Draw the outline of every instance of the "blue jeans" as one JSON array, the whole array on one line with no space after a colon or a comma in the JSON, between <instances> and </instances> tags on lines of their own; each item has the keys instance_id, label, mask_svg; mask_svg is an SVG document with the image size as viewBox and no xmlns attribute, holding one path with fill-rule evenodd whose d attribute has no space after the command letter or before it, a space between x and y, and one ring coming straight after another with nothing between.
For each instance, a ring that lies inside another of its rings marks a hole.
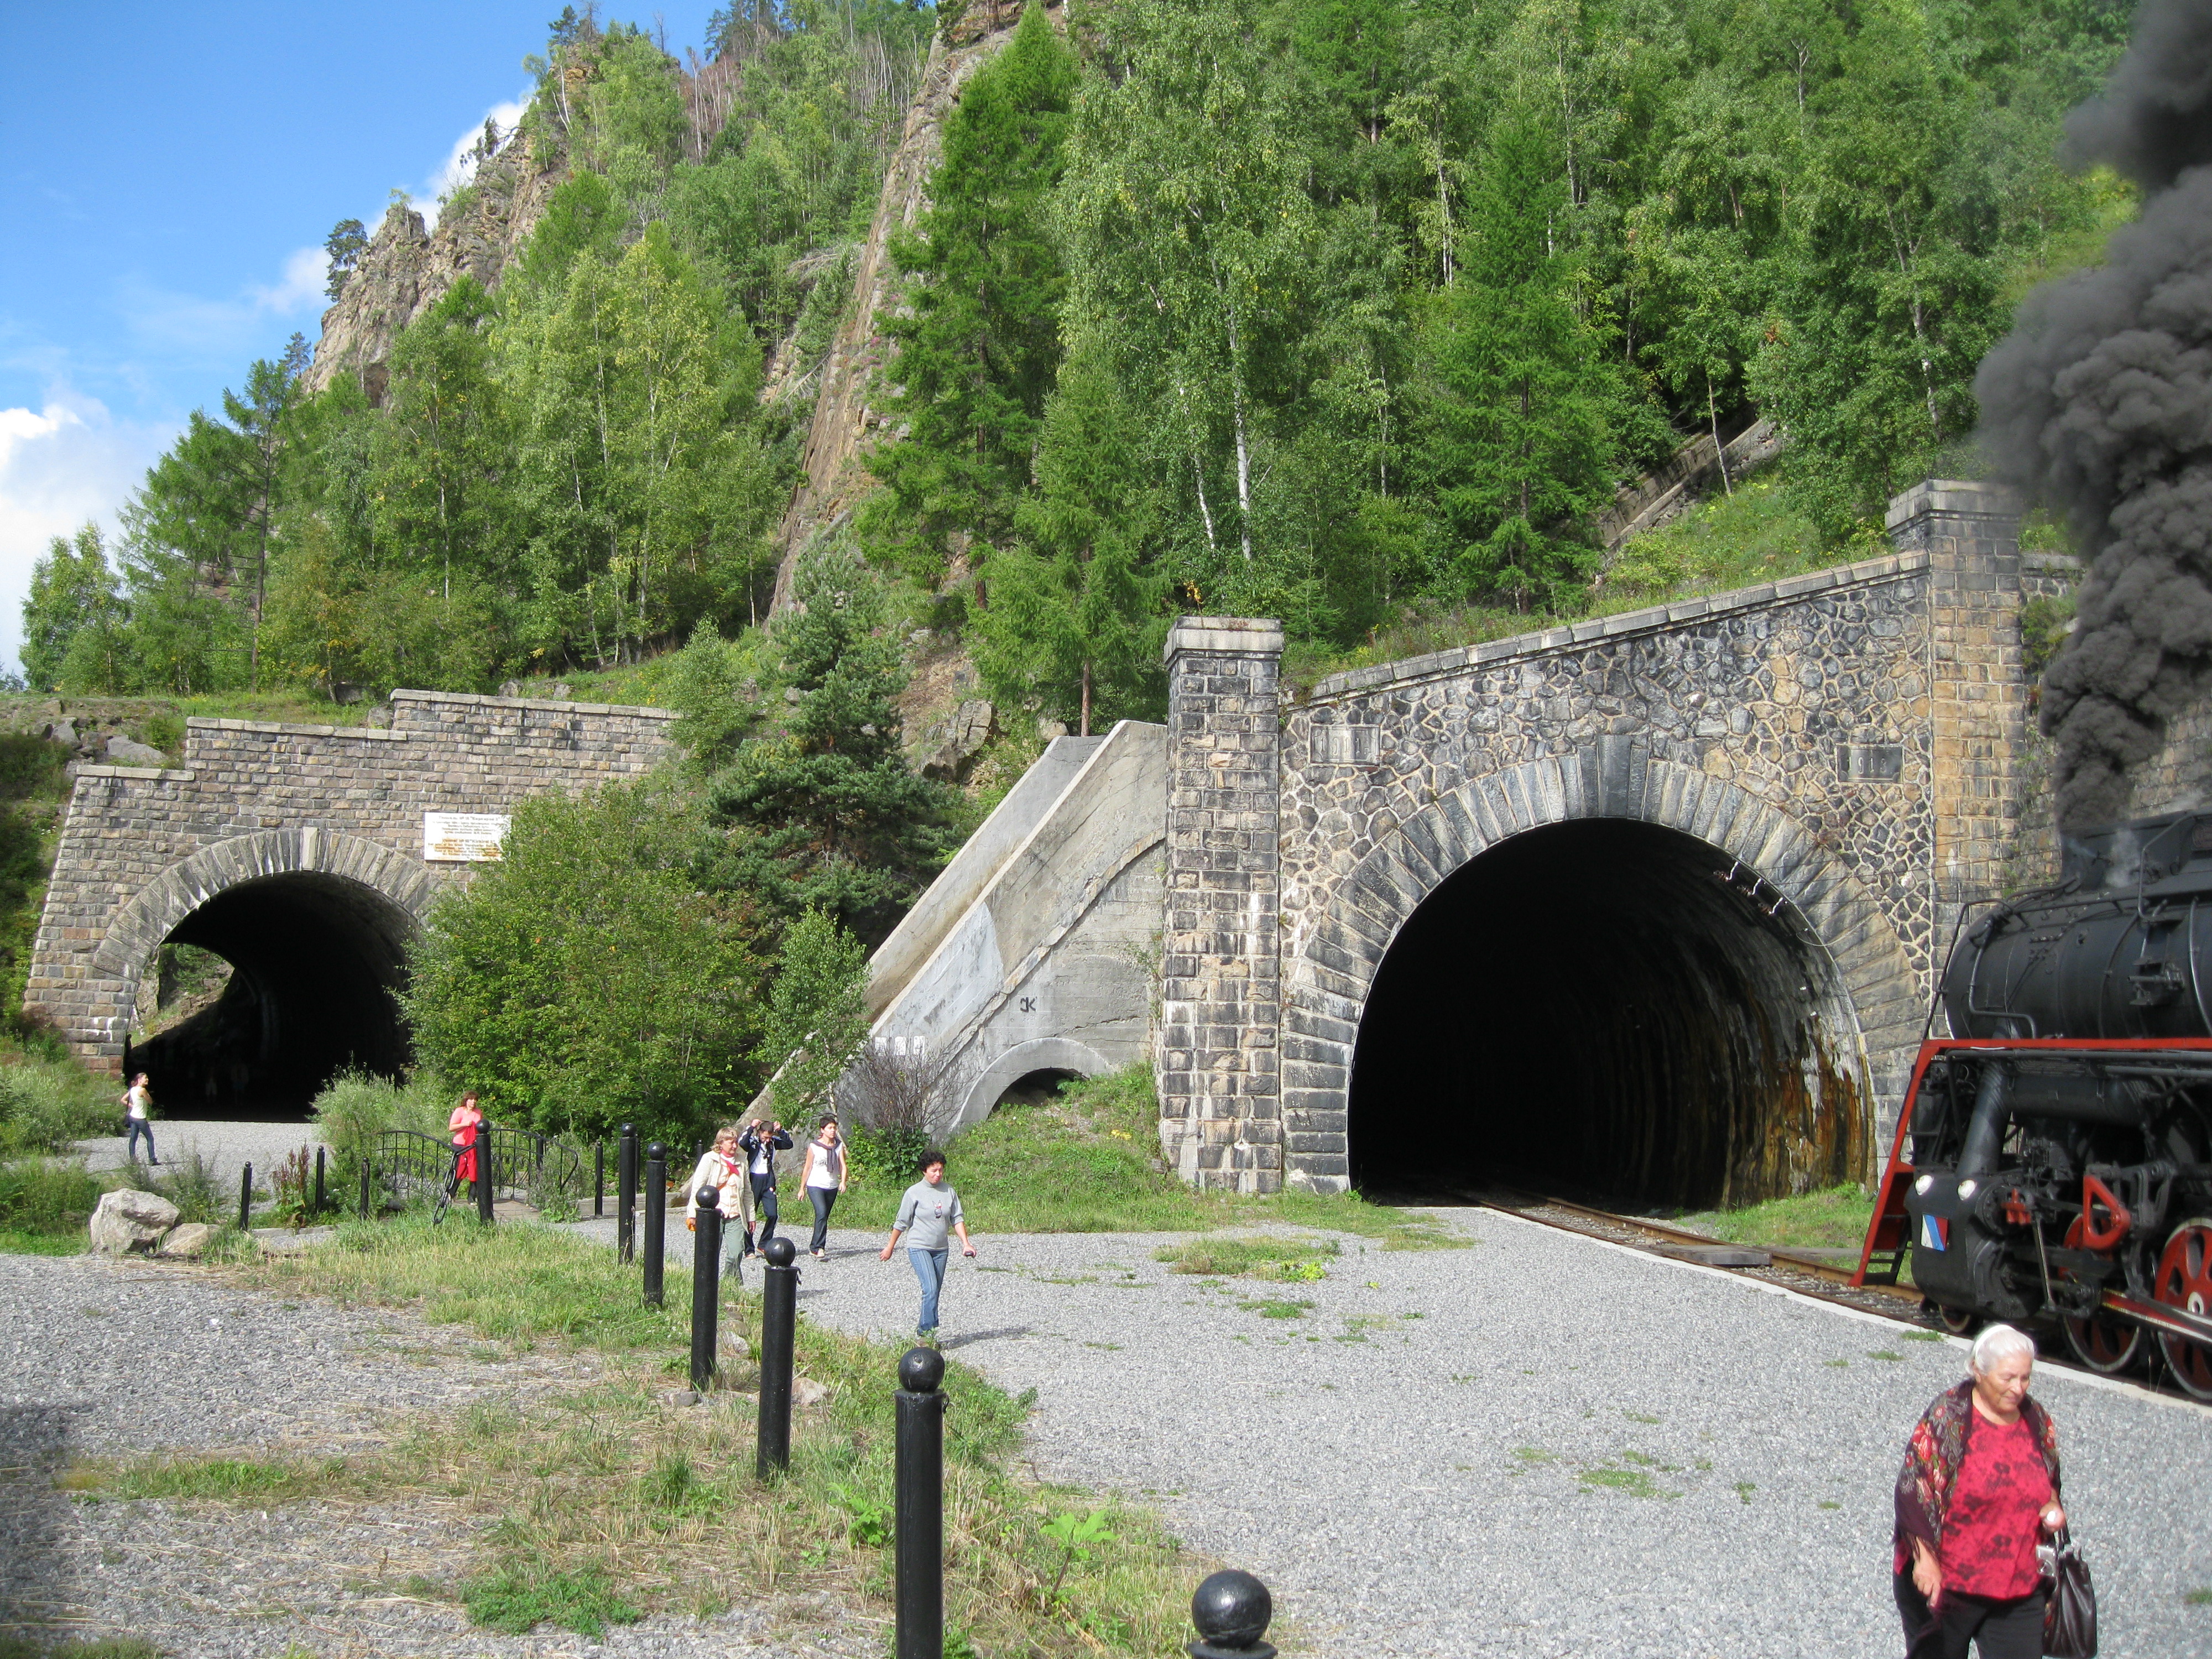
<instances>
[{"instance_id":1,"label":"blue jeans","mask_svg":"<svg viewBox=\"0 0 2212 1659\"><path fill-rule=\"evenodd\" d=\"M909 1248L907 1254L921 1290L917 1334L926 1336L934 1332L938 1327L939 1297L947 1267L949 1251L946 1248L933 1250Z\"/></svg>"},{"instance_id":2,"label":"blue jeans","mask_svg":"<svg viewBox=\"0 0 2212 1659\"><path fill-rule=\"evenodd\" d=\"M126 1156L135 1161L137 1142L143 1134L149 1161L158 1162L150 1123L148 1120L132 1118L128 1120L128 1138L126 1145Z\"/></svg>"}]
</instances>

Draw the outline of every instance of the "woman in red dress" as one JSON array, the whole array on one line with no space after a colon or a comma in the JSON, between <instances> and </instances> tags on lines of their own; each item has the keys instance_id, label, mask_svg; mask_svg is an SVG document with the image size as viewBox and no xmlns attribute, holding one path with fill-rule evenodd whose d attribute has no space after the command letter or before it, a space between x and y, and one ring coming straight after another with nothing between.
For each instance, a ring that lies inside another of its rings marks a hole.
<instances>
[{"instance_id":1,"label":"woman in red dress","mask_svg":"<svg viewBox=\"0 0 2212 1659\"><path fill-rule=\"evenodd\" d=\"M1896 1486L1893 1589L1904 1621L1908 1659L1966 1659L1970 1643L1982 1659L2041 1659L2045 1597L2037 1546L2065 1525L2055 1431L2047 1412L2027 1394L2034 1356L2033 1340L2010 1325L1984 1328L1972 1346L1969 1379L1936 1398L1913 1431Z\"/></svg>"},{"instance_id":2,"label":"woman in red dress","mask_svg":"<svg viewBox=\"0 0 2212 1659\"><path fill-rule=\"evenodd\" d=\"M449 1198L458 1188L460 1182L474 1182L477 1177L477 1139L484 1118L478 1106L478 1096L473 1090L465 1093L449 1118L449 1130L456 1154L454 1170L447 1188Z\"/></svg>"}]
</instances>

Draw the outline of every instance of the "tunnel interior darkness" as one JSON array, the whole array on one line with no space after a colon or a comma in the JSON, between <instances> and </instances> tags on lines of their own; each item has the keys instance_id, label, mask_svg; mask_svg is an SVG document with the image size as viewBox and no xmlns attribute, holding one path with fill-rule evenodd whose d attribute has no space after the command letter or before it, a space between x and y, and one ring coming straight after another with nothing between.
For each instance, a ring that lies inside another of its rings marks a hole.
<instances>
[{"instance_id":1,"label":"tunnel interior darkness","mask_svg":"<svg viewBox=\"0 0 2212 1659\"><path fill-rule=\"evenodd\" d=\"M1071 1069L1047 1068L1027 1073L1008 1085L1000 1094L993 1109L1012 1105L1032 1105L1043 1103L1056 1098L1064 1085L1082 1080L1082 1074Z\"/></svg>"},{"instance_id":2,"label":"tunnel interior darkness","mask_svg":"<svg viewBox=\"0 0 2212 1659\"><path fill-rule=\"evenodd\" d=\"M410 1059L406 1031L392 994L405 981L405 945L416 926L408 913L370 886L323 872L295 872L262 878L225 890L190 915L170 933L167 942L196 945L227 959L234 969L215 1004L128 1051L125 1068L147 1071L161 1115L177 1118L289 1119L303 1116L316 1091L347 1065L395 1074Z\"/></svg>"},{"instance_id":3,"label":"tunnel interior darkness","mask_svg":"<svg viewBox=\"0 0 2212 1659\"><path fill-rule=\"evenodd\" d=\"M1732 1206L1865 1177L1863 1079L1854 1019L1828 957L1772 894L1706 842L1641 822L1600 819L1554 825L1520 834L1480 855L1444 882L1409 918L1377 972L1358 1031L1350 1093L1349 1148L1353 1181L1366 1192L1417 1194L1478 1186L1486 1178L1607 1206L1652 1210Z\"/></svg>"}]
</instances>

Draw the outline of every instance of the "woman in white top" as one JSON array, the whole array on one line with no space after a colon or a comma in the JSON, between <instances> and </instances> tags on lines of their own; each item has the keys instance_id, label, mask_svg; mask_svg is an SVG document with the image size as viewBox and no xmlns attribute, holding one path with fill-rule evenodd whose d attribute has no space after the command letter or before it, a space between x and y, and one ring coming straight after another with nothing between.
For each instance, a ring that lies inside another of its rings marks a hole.
<instances>
[{"instance_id":1,"label":"woman in white top","mask_svg":"<svg viewBox=\"0 0 2212 1659\"><path fill-rule=\"evenodd\" d=\"M810 1250L815 1260L826 1260L826 1241L830 1213L836 1198L846 1188L846 1154L837 1119L824 1116L805 1153L802 1184L813 1207L814 1219Z\"/></svg>"},{"instance_id":2,"label":"woman in white top","mask_svg":"<svg viewBox=\"0 0 2212 1659\"><path fill-rule=\"evenodd\" d=\"M138 1073L120 1100L126 1110L128 1137L126 1151L130 1160L135 1164L137 1143L141 1138L144 1139L149 1164L159 1165L149 1119L152 1103L147 1073Z\"/></svg>"},{"instance_id":3,"label":"woman in white top","mask_svg":"<svg viewBox=\"0 0 2212 1659\"><path fill-rule=\"evenodd\" d=\"M749 1230L751 1223L749 1185L745 1178L743 1158L738 1146L739 1132L735 1126L726 1126L717 1132L714 1147L702 1156L693 1174L683 1189L682 1199L686 1210L687 1228L696 1229L696 1221L690 1211L701 1190L710 1188L719 1190L718 1209L725 1224L738 1220ZM736 1272L736 1261L732 1258L728 1270Z\"/></svg>"}]
</instances>

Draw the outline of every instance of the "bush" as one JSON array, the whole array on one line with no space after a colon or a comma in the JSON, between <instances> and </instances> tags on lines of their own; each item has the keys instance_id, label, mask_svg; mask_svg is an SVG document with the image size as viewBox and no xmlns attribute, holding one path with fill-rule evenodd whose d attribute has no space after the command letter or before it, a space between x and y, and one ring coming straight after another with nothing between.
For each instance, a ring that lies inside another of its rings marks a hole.
<instances>
[{"instance_id":1,"label":"bush","mask_svg":"<svg viewBox=\"0 0 2212 1659\"><path fill-rule=\"evenodd\" d=\"M877 1127L861 1122L849 1125L845 1136L848 1152L848 1172L849 1183L862 1189L899 1190L920 1178L921 1157L934 1143L927 1130L907 1126Z\"/></svg>"},{"instance_id":2,"label":"bush","mask_svg":"<svg viewBox=\"0 0 2212 1659\"><path fill-rule=\"evenodd\" d=\"M27 1158L0 1165L0 1230L54 1237L84 1230L94 1206L111 1184L88 1171L82 1161Z\"/></svg>"},{"instance_id":3,"label":"bush","mask_svg":"<svg viewBox=\"0 0 2212 1659\"><path fill-rule=\"evenodd\" d=\"M355 1189L364 1152L373 1151L377 1136L387 1130L410 1130L446 1140L449 1117L459 1093L434 1070L422 1066L400 1081L353 1068L340 1073L313 1100L310 1109L332 1157L327 1181L331 1190L343 1194Z\"/></svg>"},{"instance_id":4,"label":"bush","mask_svg":"<svg viewBox=\"0 0 2212 1659\"><path fill-rule=\"evenodd\" d=\"M28 1062L0 1070L0 1154L22 1152L64 1153L74 1140L114 1133L122 1109L110 1092L110 1079L94 1078L70 1060Z\"/></svg>"}]
</instances>

